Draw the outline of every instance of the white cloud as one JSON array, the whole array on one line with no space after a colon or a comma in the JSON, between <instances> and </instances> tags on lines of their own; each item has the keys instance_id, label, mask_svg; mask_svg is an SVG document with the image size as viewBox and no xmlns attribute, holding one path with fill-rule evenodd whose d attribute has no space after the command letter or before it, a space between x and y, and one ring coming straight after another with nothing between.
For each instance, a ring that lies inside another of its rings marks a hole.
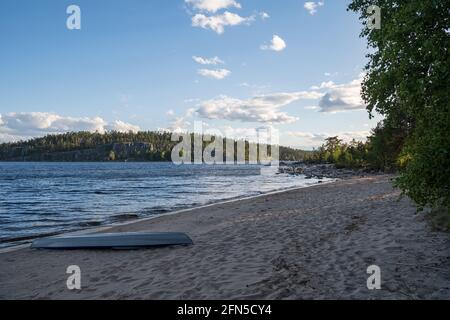
<instances>
[{"instance_id":1,"label":"white cloud","mask_svg":"<svg viewBox=\"0 0 450 320\"><path fill-rule=\"evenodd\" d=\"M307 110L316 110L320 108L317 106L305 106L304 109Z\"/></svg>"},{"instance_id":2,"label":"white cloud","mask_svg":"<svg viewBox=\"0 0 450 320\"><path fill-rule=\"evenodd\" d=\"M258 93L262 92L262 90L270 88L270 85L267 84L265 85L252 84L247 82L243 82L238 84L239 88L240 87L252 89L254 92L254 94L258 94Z\"/></svg>"},{"instance_id":3,"label":"white cloud","mask_svg":"<svg viewBox=\"0 0 450 320\"><path fill-rule=\"evenodd\" d=\"M337 136L345 142L349 142L353 139L360 141L366 141L367 137L371 133L368 131L355 131L339 132L329 133L325 132L319 133L304 132L298 131L288 131L286 134L294 138L295 145L305 147L317 147L323 144L328 137Z\"/></svg>"},{"instance_id":4,"label":"white cloud","mask_svg":"<svg viewBox=\"0 0 450 320\"><path fill-rule=\"evenodd\" d=\"M270 15L266 12L260 12L260 16L262 20L265 20L270 18Z\"/></svg>"},{"instance_id":5,"label":"white cloud","mask_svg":"<svg viewBox=\"0 0 450 320\"><path fill-rule=\"evenodd\" d=\"M141 129L138 126L127 123L120 120L116 120L111 123L105 125L104 130L111 131L127 132L131 131L133 132L137 132Z\"/></svg>"},{"instance_id":6,"label":"white cloud","mask_svg":"<svg viewBox=\"0 0 450 320\"><path fill-rule=\"evenodd\" d=\"M172 132L187 132L190 125L190 122L186 121L187 120L183 117L178 117L173 121L172 121L169 127L170 128L165 128L164 130Z\"/></svg>"},{"instance_id":7,"label":"white cloud","mask_svg":"<svg viewBox=\"0 0 450 320\"><path fill-rule=\"evenodd\" d=\"M193 117L196 113L196 109L194 108L189 108L185 113L185 117Z\"/></svg>"},{"instance_id":8,"label":"white cloud","mask_svg":"<svg viewBox=\"0 0 450 320\"><path fill-rule=\"evenodd\" d=\"M322 82L320 85L311 87L312 92L321 92L322 96L321 96L317 106L310 106L304 108L306 109L319 109L320 112L328 113L332 113L355 110L365 110L365 105L361 97L361 85L364 75L360 74L358 78L347 83L341 84L336 84L332 81Z\"/></svg>"},{"instance_id":9,"label":"white cloud","mask_svg":"<svg viewBox=\"0 0 450 320\"><path fill-rule=\"evenodd\" d=\"M190 5L194 8L198 10L210 12L214 13L222 9L226 9L230 7L241 8L240 4L234 0L185 0L185 4L186 3Z\"/></svg>"},{"instance_id":10,"label":"white cloud","mask_svg":"<svg viewBox=\"0 0 450 320\"><path fill-rule=\"evenodd\" d=\"M174 132L184 132L188 131L188 127L192 124L189 121L190 117L191 118L195 115L196 109L194 108L188 108L183 116L175 117L168 127L163 129L162 130ZM174 118L175 114L176 113L172 112L169 116Z\"/></svg>"},{"instance_id":11,"label":"white cloud","mask_svg":"<svg viewBox=\"0 0 450 320\"><path fill-rule=\"evenodd\" d=\"M197 72L201 75L205 77L221 80L225 78L231 74L231 71L230 71L226 69L219 69L215 70L207 69L201 69Z\"/></svg>"},{"instance_id":12,"label":"white cloud","mask_svg":"<svg viewBox=\"0 0 450 320\"><path fill-rule=\"evenodd\" d=\"M224 61L220 59L220 58L216 56L211 58L206 58L198 56L192 56L193 60L198 63L204 65L213 65L224 64Z\"/></svg>"},{"instance_id":13,"label":"white cloud","mask_svg":"<svg viewBox=\"0 0 450 320\"><path fill-rule=\"evenodd\" d=\"M329 81L327 82L323 82L318 86L312 86L311 89L314 90L325 89L325 88L329 89L334 87L335 85L333 81Z\"/></svg>"},{"instance_id":14,"label":"white cloud","mask_svg":"<svg viewBox=\"0 0 450 320\"><path fill-rule=\"evenodd\" d=\"M341 132L336 135L340 137L340 138L344 140L344 142L349 142L354 139L358 141L366 141L368 136L370 136L370 131L348 131L346 132Z\"/></svg>"},{"instance_id":15,"label":"white cloud","mask_svg":"<svg viewBox=\"0 0 450 320\"><path fill-rule=\"evenodd\" d=\"M279 36L278 35L274 35L269 45L266 44L262 45L261 48L263 50L271 50L276 51L278 52L283 50L286 48L286 44L284 40Z\"/></svg>"},{"instance_id":16,"label":"white cloud","mask_svg":"<svg viewBox=\"0 0 450 320\"><path fill-rule=\"evenodd\" d=\"M226 11L222 14L219 14L211 16L207 16L203 14L197 14L192 17L192 26L196 27L200 27L206 29L210 29L214 31L219 34L223 34L225 26L235 26L243 24L248 24L255 19L253 16L249 17L243 17L237 14Z\"/></svg>"},{"instance_id":17,"label":"white cloud","mask_svg":"<svg viewBox=\"0 0 450 320\"><path fill-rule=\"evenodd\" d=\"M345 84L339 85L334 84L333 82L324 83L320 86L328 90L324 95L319 102L320 111L330 113L353 110L365 110L365 105L361 97L361 86L362 76L357 79Z\"/></svg>"},{"instance_id":18,"label":"white cloud","mask_svg":"<svg viewBox=\"0 0 450 320\"><path fill-rule=\"evenodd\" d=\"M279 111L280 108L301 99L318 99L322 94L315 92L294 92L292 93L276 93L268 95L261 95L245 100L238 99L226 96L220 96L214 99L201 102L197 110L197 114L202 117L209 119L223 119L233 121L255 122L268 123L291 123L297 121L298 117L289 116L287 113Z\"/></svg>"},{"instance_id":19,"label":"white cloud","mask_svg":"<svg viewBox=\"0 0 450 320\"><path fill-rule=\"evenodd\" d=\"M227 126L223 126L222 130L224 136L230 139L235 139L256 138L257 136L257 129L255 128L239 128L226 125Z\"/></svg>"},{"instance_id":20,"label":"white cloud","mask_svg":"<svg viewBox=\"0 0 450 320\"><path fill-rule=\"evenodd\" d=\"M14 141L41 136L48 134L54 134L75 131L105 132L109 130L126 131L138 131L140 127L118 120L109 123L99 117L90 118L88 117L65 117L54 113L38 112L30 112L28 113L8 113L0 115L0 140L5 141Z\"/></svg>"},{"instance_id":21,"label":"white cloud","mask_svg":"<svg viewBox=\"0 0 450 320\"><path fill-rule=\"evenodd\" d=\"M310 15L314 15L317 11L317 8L323 6L324 4L324 2L322 1L317 2L313 2L309 1L311 2L305 2L304 7L309 13Z\"/></svg>"}]
</instances>

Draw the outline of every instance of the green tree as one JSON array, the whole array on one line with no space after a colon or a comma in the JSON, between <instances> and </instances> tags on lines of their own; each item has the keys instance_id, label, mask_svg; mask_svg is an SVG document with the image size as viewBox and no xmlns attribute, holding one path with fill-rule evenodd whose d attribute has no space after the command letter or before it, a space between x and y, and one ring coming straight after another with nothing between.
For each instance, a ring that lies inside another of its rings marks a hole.
<instances>
[{"instance_id":1,"label":"green tree","mask_svg":"<svg viewBox=\"0 0 450 320\"><path fill-rule=\"evenodd\" d=\"M349 6L350 10L358 12L364 25L361 35L367 39L370 50L366 72L362 87L362 96L371 115L374 110L385 116L384 127L401 134L403 138L398 155L403 168L400 176L397 180L397 185L421 207L428 205L436 207L443 205L450 208L450 136L450 107L449 103L450 81L449 73L450 67L449 0L410 0L406 1L384 0L353 0ZM370 29L367 24L368 18L367 8L372 5L381 7L381 29ZM381 144L382 151L393 152L377 139L391 139L387 130L384 137L374 135L373 144Z\"/></svg>"},{"instance_id":2,"label":"green tree","mask_svg":"<svg viewBox=\"0 0 450 320\"><path fill-rule=\"evenodd\" d=\"M342 141L338 136L333 136L335 137L329 137L325 139L325 150L331 153L335 152L341 145Z\"/></svg>"}]
</instances>

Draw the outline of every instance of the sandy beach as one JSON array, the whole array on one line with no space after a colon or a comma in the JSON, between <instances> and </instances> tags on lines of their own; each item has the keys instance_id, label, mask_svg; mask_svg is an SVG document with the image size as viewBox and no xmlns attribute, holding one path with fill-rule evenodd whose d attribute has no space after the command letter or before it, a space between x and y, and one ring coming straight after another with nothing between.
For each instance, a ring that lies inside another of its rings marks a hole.
<instances>
[{"instance_id":1,"label":"sandy beach","mask_svg":"<svg viewBox=\"0 0 450 320\"><path fill-rule=\"evenodd\" d=\"M336 182L205 207L111 228L108 232L143 231L184 231L194 240L194 245L140 250L46 251L27 248L0 254L0 299L433 299L450 299L450 234L432 231L423 215L417 214L411 201L404 198L399 200L399 192L391 186L389 174L362 178L353 178ZM68 265L78 265L81 269L81 290L69 291L66 286ZM381 268L381 290L368 290L366 268L374 264Z\"/></svg>"}]
</instances>

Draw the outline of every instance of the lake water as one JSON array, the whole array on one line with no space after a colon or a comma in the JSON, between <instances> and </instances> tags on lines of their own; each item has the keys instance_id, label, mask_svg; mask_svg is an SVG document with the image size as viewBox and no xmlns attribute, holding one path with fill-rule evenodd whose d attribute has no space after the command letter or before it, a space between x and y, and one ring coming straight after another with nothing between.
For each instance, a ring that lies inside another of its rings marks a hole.
<instances>
[{"instance_id":1,"label":"lake water","mask_svg":"<svg viewBox=\"0 0 450 320\"><path fill-rule=\"evenodd\" d=\"M187 165L177 166L171 163L128 163L0 163L0 247L27 242L36 237L88 228L106 224L112 224L159 214L178 209L187 208L239 197L250 196L291 187L312 185L317 183L316 179L305 180L302 176L268 173L261 174L261 167L254 165Z\"/></svg>"}]
</instances>

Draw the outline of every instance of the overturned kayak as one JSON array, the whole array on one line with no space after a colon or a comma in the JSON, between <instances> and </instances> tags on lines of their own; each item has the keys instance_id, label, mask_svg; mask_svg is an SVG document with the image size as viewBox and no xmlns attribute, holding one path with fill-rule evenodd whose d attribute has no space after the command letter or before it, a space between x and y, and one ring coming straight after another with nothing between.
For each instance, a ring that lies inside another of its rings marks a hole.
<instances>
[{"instance_id":1,"label":"overturned kayak","mask_svg":"<svg viewBox=\"0 0 450 320\"><path fill-rule=\"evenodd\" d=\"M34 240L30 248L43 249L133 249L159 246L180 245L190 245L194 243L186 234L175 232L153 232L149 233L137 232L131 233L106 233L82 235L72 235L48 237Z\"/></svg>"}]
</instances>

